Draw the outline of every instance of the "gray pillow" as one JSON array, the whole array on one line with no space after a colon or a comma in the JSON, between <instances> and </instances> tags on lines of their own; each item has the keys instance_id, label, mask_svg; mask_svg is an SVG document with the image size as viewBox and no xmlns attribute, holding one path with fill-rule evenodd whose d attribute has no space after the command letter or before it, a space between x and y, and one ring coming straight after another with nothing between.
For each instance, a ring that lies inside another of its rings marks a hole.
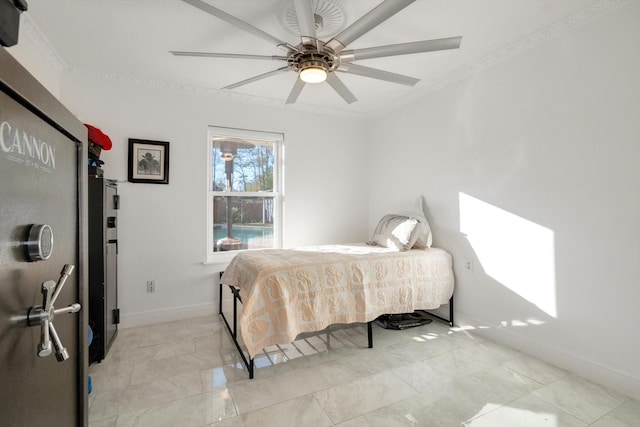
<instances>
[{"instance_id":1,"label":"gray pillow","mask_svg":"<svg viewBox=\"0 0 640 427\"><path fill-rule=\"evenodd\" d=\"M367 243L381 246L400 251L405 251L411 248L414 244L418 236L414 231L419 222L416 218L402 215L388 214L383 217L379 222L374 232L372 239Z\"/></svg>"}]
</instances>

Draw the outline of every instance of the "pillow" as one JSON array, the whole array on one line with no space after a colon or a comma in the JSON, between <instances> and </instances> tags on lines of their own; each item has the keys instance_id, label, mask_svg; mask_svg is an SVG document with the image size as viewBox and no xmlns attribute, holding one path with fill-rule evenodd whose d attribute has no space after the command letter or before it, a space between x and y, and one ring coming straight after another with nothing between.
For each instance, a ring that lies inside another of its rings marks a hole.
<instances>
[{"instance_id":1,"label":"pillow","mask_svg":"<svg viewBox=\"0 0 640 427\"><path fill-rule=\"evenodd\" d=\"M421 194L416 201L414 208L410 211L406 212L402 212L402 214L416 219L419 222L416 226L416 239L414 245L411 247L424 249L432 246L432 236L431 229L423 210L423 197Z\"/></svg>"},{"instance_id":2,"label":"pillow","mask_svg":"<svg viewBox=\"0 0 640 427\"><path fill-rule=\"evenodd\" d=\"M418 223L418 219L402 215L388 214L383 217L379 222L374 232L372 239L369 243L385 247L399 251L405 251L411 248L414 244L418 234L414 232Z\"/></svg>"}]
</instances>

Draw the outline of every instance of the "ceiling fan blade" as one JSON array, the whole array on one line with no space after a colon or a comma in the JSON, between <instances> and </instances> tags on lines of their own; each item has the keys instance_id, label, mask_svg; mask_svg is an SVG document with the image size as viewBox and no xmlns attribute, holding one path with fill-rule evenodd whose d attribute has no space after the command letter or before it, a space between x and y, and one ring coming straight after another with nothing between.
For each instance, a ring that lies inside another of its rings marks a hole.
<instances>
[{"instance_id":1,"label":"ceiling fan blade","mask_svg":"<svg viewBox=\"0 0 640 427\"><path fill-rule=\"evenodd\" d=\"M303 81L298 77L285 103L286 104L290 104L295 103L299 95L304 87L306 83Z\"/></svg>"},{"instance_id":2,"label":"ceiling fan blade","mask_svg":"<svg viewBox=\"0 0 640 427\"><path fill-rule=\"evenodd\" d=\"M385 0L377 6L348 27L325 44L338 54L342 50L349 44L397 13L415 1L416 0Z\"/></svg>"},{"instance_id":3,"label":"ceiling fan blade","mask_svg":"<svg viewBox=\"0 0 640 427\"><path fill-rule=\"evenodd\" d=\"M326 80L329 85L349 104L354 103L357 99L349 90L339 78L333 73L329 73Z\"/></svg>"},{"instance_id":4,"label":"ceiling fan blade","mask_svg":"<svg viewBox=\"0 0 640 427\"><path fill-rule=\"evenodd\" d=\"M315 23L313 7L311 0L294 0L294 5L299 29L301 37L309 37L315 39L316 37Z\"/></svg>"},{"instance_id":5,"label":"ceiling fan blade","mask_svg":"<svg viewBox=\"0 0 640 427\"><path fill-rule=\"evenodd\" d=\"M372 78L391 82L409 86L413 86L421 80L400 74L399 74L368 67L346 62L343 62L337 70L343 72Z\"/></svg>"},{"instance_id":6,"label":"ceiling fan blade","mask_svg":"<svg viewBox=\"0 0 640 427\"><path fill-rule=\"evenodd\" d=\"M223 87L223 89L233 89L265 78L279 74L279 73L288 71L290 69L287 67L283 67L278 69L267 72L233 84Z\"/></svg>"},{"instance_id":7,"label":"ceiling fan blade","mask_svg":"<svg viewBox=\"0 0 640 427\"><path fill-rule=\"evenodd\" d=\"M252 25L233 16L201 0L182 0L182 1L195 7L205 12L239 28L251 33L258 37L275 44L278 46L283 46L290 48L289 44L257 28Z\"/></svg>"},{"instance_id":8,"label":"ceiling fan blade","mask_svg":"<svg viewBox=\"0 0 640 427\"><path fill-rule=\"evenodd\" d=\"M426 52L432 51L436 51L459 48L462 38L461 36L455 37L438 39L421 41L382 46L368 48L348 50L343 50L340 56L341 61L348 61L375 58Z\"/></svg>"},{"instance_id":9,"label":"ceiling fan blade","mask_svg":"<svg viewBox=\"0 0 640 427\"><path fill-rule=\"evenodd\" d=\"M169 52L176 56L201 57L217 57L221 58L242 59L274 60L281 60L286 61L287 57L283 56L279 56L271 55L273 56L263 55L241 54L216 53L206 52L173 51L172 51Z\"/></svg>"}]
</instances>

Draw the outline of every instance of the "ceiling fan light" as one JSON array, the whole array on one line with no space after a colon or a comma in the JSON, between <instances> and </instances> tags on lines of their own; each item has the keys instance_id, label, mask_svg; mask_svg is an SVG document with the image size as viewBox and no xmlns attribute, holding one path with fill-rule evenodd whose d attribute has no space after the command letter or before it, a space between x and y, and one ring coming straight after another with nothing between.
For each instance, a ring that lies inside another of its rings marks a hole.
<instances>
[{"instance_id":1,"label":"ceiling fan light","mask_svg":"<svg viewBox=\"0 0 640 427\"><path fill-rule=\"evenodd\" d=\"M320 67L307 67L300 71L300 79L306 83L320 83L325 81L327 77L327 71Z\"/></svg>"}]
</instances>

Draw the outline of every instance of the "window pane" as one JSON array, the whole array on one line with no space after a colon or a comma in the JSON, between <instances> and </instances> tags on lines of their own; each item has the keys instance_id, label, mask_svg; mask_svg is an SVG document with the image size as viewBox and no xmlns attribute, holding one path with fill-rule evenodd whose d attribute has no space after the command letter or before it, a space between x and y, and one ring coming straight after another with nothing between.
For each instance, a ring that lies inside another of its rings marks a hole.
<instances>
[{"instance_id":1,"label":"window pane","mask_svg":"<svg viewBox=\"0 0 640 427\"><path fill-rule=\"evenodd\" d=\"M274 148L272 142L263 141L246 140L231 138L214 139L212 147L213 152L212 173L212 191L254 192L272 192L274 184L273 174L274 168Z\"/></svg>"},{"instance_id":2,"label":"window pane","mask_svg":"<svg viewBox=\"0 0 640 427\"><path fill-rule=\"evenodd\" d=\"M273 247L273 233L274 197L238 197L216 196L213 199L213 252L246 249L269 248Z\"/></svg>"},{"instance_id":3,"label":"window pane","mask_svg":"<svg viewBox=\"0 0 640 427\"><path fill-rule=\"evenodd\" d=\"M281 247L282 242L282 164L284 135L278 133L210 126L208 133L208 170L207 249L207 261L228 260L233 258L219 253L223 251Z\"/></svg>"}]
</instances>

